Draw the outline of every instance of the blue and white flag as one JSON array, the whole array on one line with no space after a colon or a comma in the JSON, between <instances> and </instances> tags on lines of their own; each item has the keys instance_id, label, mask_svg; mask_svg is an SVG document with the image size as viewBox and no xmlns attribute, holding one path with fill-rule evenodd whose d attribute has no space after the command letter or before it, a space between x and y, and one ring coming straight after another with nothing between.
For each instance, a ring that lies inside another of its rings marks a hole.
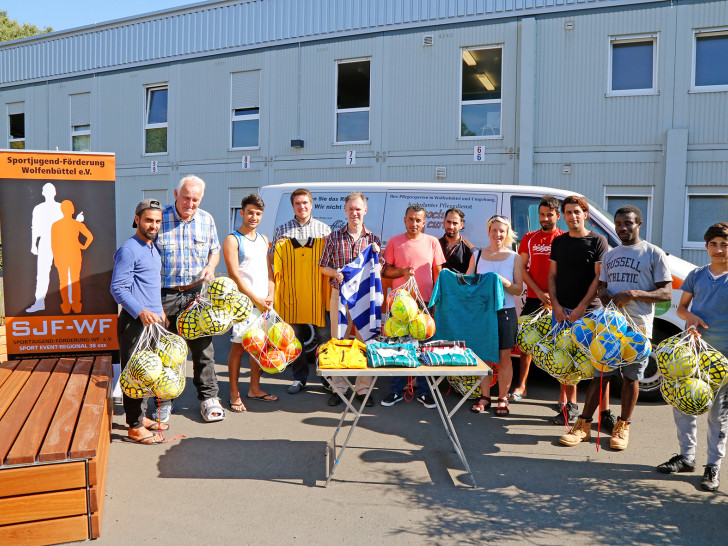
<instances>
[{"instance_id":1,"label":"blue and white flag","mask_svg":"<svg viewBox=\"0 0 728 546\"><path fill-rule=\"evenodd\" d=\"M364 341L379 335L381 328L381 307L383 300L383 294L381 281L379 255L372 250L371 243L359 254L355 260L341 269L345 281L340 285L339 306L338 337L343 338L347 328L347 306L354 326L358 330Z\"/></svg>"}]
</instances>

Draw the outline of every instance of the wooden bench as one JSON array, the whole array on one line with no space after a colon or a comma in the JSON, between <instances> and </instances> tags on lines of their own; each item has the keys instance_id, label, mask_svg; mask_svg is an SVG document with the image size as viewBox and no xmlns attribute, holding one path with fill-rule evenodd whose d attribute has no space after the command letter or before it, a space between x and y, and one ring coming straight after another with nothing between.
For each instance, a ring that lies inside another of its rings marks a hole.
<instances>
[{"instance_id":1,"label":"wooden bench","mask_svg":"<svg viewBox=\"0 0 728 546\"><path fill-rule=\"evenodd\" d=\"M100 537L110 442L112 407L111 402L111 356L29 359L9 361L0 364L0 544L54 544Z\"/></svg>"}]
</instances>

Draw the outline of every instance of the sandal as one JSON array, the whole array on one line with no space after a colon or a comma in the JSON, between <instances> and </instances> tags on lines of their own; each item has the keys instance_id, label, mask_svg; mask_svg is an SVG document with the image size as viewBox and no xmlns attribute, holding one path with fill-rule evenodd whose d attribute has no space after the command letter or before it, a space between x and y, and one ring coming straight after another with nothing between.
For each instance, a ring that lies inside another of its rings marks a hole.
<instances>
[{"instance_id":1,"label":"sandal","mask_svg":"<svg viewBox=\"0 0 728 546\"><path fill-rule=\"evenodd\" d=\"M219 398L210 398L201 402L201 415L206 422L212 422L224 420L225 413Z\"/></svg>"},{"instance_id":2,"label":"sandal","mask_svg":"<svg viewBox=\"0 0 728 546\"><path fill-rule=\"evenodd\" d=\"M471 407L471 411L475 413L482 413L486 410L491 406L491 396L481 396L477 403Z\"/></svg>"},{"instance_id":3,"label":"sandal","mask_svg":"<svg viewBox=\"0 0 728 546\"><path fill-rule=\"evenodd\" d=\"M506 416L510 415L508 397L502 397L504 398L498 397L498 405L495 411L495 416Z\"/></svg>"},{"instance_id":4,"label":"sandal","mask_svg":"<svg viewBox=\"0 0 728 546\"><path fill-rule=\"evenodd\" d=\"M228 405L231 411L238 413L246 412L247 410L246 406L245 406L240 397L238 397L238 401L237 402L233 402L232 400L228 402Z\"/></svg>"}]
</instances>

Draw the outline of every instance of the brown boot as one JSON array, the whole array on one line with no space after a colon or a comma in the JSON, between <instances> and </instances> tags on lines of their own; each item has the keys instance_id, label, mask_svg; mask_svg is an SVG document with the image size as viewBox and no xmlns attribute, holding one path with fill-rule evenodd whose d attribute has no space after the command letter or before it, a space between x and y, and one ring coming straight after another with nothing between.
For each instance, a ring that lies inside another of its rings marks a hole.
<instances>
[{"instance_id":1,"label":"brown boot","mask_svg":"<svg viewBox=\"0 0 728 546\"><path fill-rule=\"evenodd\" d=\"M627 448L629 439L629 423L619 419L613 430L611 439L610 440L610 447L615 450L624 450Z\"/></svg>"},{"instance_id":2,"label":"brown boot","mask_svg":"<svg viewBox=\"0 0 728 546\"><path fill-rule=\"evenodd\" d=\"M574 424L568 433L560 437L559 442L567 446L572 447L577 445L582 442L588 442L591 437L591 422L587 422L583 418L579 417Z\"/></svg>"}]
</instances>

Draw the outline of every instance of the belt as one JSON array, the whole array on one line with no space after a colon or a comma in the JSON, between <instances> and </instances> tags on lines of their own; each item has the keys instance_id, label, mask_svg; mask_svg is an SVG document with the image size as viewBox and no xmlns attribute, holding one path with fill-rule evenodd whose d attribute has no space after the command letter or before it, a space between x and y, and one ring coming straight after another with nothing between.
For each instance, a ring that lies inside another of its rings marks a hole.
<instances>
[{"instance_id":1,"label":"belt","mask_svg":"<svg viewBox=\"0 0 728 546\"><path fill-rule=\"evenodd\" d=\"M197 281L197 282L184 286L166 287L163 289L171 291L180 292L181 292L189 290L199 285L201 281Z\"/></svg>"}]
</instances>

